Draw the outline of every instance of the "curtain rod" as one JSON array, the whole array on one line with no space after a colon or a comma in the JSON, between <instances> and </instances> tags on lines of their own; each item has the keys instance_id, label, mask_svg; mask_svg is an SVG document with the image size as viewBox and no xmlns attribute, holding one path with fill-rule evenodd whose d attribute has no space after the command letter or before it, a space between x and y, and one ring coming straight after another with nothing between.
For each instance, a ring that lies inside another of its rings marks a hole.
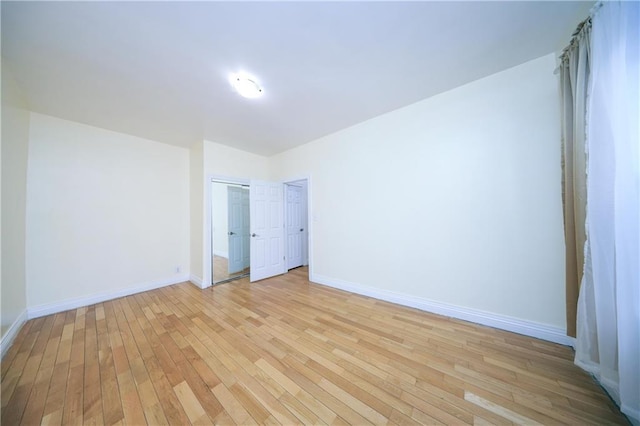
<instances>
[{"instance_id":1,"label":"curtain rod","mask_svg":"<svg viewBox=\"0 0 640 426\"><path fill-rule=\"evenodd\" d=\"M568 45L563 49L559 57L560 61L564 60L564 59L568 51L573 45L584 29L590 27L592 22L593 17L602 6L602 1L597 1L594 5L589 12L589 16L578 24L576 28L572 34ZM560 71L561 66L559 66L554 69L553 75L557 75Z\"/></svg>"},{"instance_id":2,"label":"curtain rod","mask_svg":"<svg viewBox=\"0 0 640 426\"><path fill-rule=\"evenodd\" d=\"M579 23L574 31L571 36L569 43L561 52L559 58L561 63L564 61L569 50L575 43L577 39L580 35L583 30L590 27L591 23L591 15ZM562 65L558 65L554 70L553 74L555 75L559 74Z\"/></svg>"}]
</instances>

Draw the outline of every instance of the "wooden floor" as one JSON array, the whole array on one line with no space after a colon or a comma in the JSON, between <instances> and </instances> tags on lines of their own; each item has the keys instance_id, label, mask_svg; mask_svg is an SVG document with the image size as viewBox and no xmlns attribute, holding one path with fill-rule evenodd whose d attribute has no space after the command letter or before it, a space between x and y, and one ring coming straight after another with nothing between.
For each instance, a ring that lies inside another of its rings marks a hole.
<instances>
[{"instance_id":1,"label":"wooden floor","mask_svg":"<svg viewBox=\"0 0 640 426\"><path fill-rule=\"evenodd\" d=\"M490 424L626 424L626 420L589 376L573 365L570 348L442 317L313 284L306 281L307 268L297 269L283 276L251 284L246 279L204 290L185 283L28 321L1 363L2 425L73 424L267 424Z\"/></svg>"}]
</instances>

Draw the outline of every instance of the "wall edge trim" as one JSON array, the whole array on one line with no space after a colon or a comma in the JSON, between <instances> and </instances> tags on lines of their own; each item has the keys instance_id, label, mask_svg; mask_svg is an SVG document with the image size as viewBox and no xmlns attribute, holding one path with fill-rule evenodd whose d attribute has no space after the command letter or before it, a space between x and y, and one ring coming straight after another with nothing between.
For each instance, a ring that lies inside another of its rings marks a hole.
<instances>
[{"instance_id":1,"label":"wall edge trim","mask_svg":"<svg viewBox=\"0 0 640 426\"><path fill-rule=\"evenodd\" d=\"M0 337L0 359L3 358L8 350L12 345L19 332L24 324L28 319L28 312L25 308L18 316L7 330L4 336Z\"/></svg>"},{"instance_id":2,"label":"wall edge trim","mask_svg":"<svg viewBox=\"0 0 640 426\"><path fill-rule=\"evenodd\" d=\"M313 273L309 278L312 282L397 304L418 309L424 311L454 318L479 324L540 339L572 347L575 343L575 339L567 336L565 330L561 328L526 320L446 303L387 290L374 288L357 283L350 282Z\"/></svg>"},{"instance_id":3,"label":"wall edge trim","mask_svg":"<svg viewBox=\"0 0 640 426\"><path fill-rule=\"evenodd\" d=\"M36 318L65 311L95 304L159 288L184 282L189 281L189 278L185 273L176 277L142 283L121 289L68 299L60 301L35 306L27 308L28 314L28 319Z\"/></svg>"},{"instance_id":4,"label":"wall edge trim","mask_svg":"<svg viewBox=\"0 0 640 426\"><path fill-rule=\"evenodd\" d=\"M204 289L203 282L204 282L203 278L200 277L194 274L191 274L189 277L188 282L189 280L192 284L201 289Z\"/></svg>"}]
</instances>

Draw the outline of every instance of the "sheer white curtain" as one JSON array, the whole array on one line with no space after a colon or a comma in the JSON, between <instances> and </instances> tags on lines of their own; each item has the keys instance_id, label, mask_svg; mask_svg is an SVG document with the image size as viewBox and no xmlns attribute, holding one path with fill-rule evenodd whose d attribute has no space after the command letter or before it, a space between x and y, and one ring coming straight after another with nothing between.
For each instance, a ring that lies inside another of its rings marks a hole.
<instances>
[{"instance_id":1,"label":"sheer white curtain","mask_svg":"<svg viewBox=\"0 0 640 426\"><path fill-rule=\"evenodd\" d=\"M585 265L578 303L576 353L576 363L594 374L634 423L640 424L640 162L639 138L640 116L639 62L640 3L634 2L605 2L594 11L592 18L591 45L591 72L587 105L587 242L585 246Z\"/></svg>"}]
</instances>

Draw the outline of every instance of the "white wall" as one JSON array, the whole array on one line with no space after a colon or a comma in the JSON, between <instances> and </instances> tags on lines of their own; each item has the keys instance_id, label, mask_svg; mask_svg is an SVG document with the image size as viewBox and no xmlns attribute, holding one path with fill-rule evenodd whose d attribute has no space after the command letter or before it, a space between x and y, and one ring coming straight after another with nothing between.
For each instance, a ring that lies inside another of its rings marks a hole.
<instances>
[{"instance_id":1,"label":"white wall","mask_svg":"<svg viewBox=\"0 0 640 426\"><path fill-rule=\"evenodd\" d=\"M1 303L1 336L5 336L10 327L17 322L26 309L25 249L27 174L27 162L29 131L29 114L24 97L7 69L3 67L2 76L1 186L1 289L0 293Z\"/></svg>"},{"instance_id":2,"label":"white wall","mask_svg":"<svg viewBox=\"0 0 640 426\"><path fill-rule=\"evenodd\" d=\"M213 240L214 254L216 255L228 258L228 189L227 191L228 185L217 182L212 184L212 210Z\"/></svg>"},{"instance_id":3,"label":"white wall","mask_svg":"<svg viewBox=\"0 0 640 426\"><path fill-rule=\"evenodd\" d=\"M263 156L247 152L206 140L204 142L204 161L205 175L213 175L244 179L267 179L269 176L269 167L268 158Z\"/></svg>"},{"instance_id":4,"label":"white wall","mask_svg":"<svg viewBox=\"0 0 640 426\"><path fill-rule=\"evenodd\" d=\"M554 55L548 55L376 118L273 157L270 164L272 179L312 175L313 253L312 265L315 276L329 282L338 282L457 306L565 329L564 260L560 182L560 147L558 97Z\"/></svg>"},{"instance_id":5,"label":"white wall","mask_svg":"<svg viewBox=\"0 0 640 426\"><path fill-rule=\"evenodd\" d=\"M203 275L203 228L204 184L203 170L204 162L204 151L203 142L201 141L192 146L189 153L190 195L190 269L191 275L190 279L198 285L202 285Z\"/></svg>"},{"instance_id":6,"label":"white wall","mask_svg":"<svg viewBox=\"0 0 640 426\"><path fill-rule=\"evenodd\" d=\"M166 284L186 279L189 261L189 150L51 117L33 113L31 117L27 201L27 300L30 311L47 312L47 308L90 296L121 293L133 288Z\"/></svg>"}]
</instances>

